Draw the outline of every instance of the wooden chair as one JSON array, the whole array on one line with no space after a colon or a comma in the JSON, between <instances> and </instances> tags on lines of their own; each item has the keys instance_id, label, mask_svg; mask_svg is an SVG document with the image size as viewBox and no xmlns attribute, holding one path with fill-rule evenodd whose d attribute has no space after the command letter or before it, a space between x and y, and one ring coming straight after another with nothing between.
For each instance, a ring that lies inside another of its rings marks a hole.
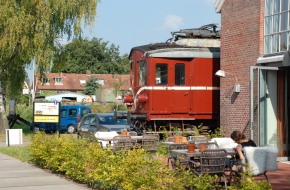
<instances>
[{"instance_id":1,"label":"wooden chair","mask_svg":"<svg viewBox=\"0 0 290 190\"><path fill-rule=\"evenodd\" d=\"M154 135L144 135L142 139L142 148L149 152L157 152L159 139L159 134L158 136Z\"/></svg>"},{"instance_id":2,"label":"wooden chair","mask_svg":"<svg viewBox=\"0 0 290 190\"><path fill-rule=\"evenodd\" d=\"M226 157L227 153L225 149L206 149L201 152L200 161L200 162L190 161L187 162L191 163L196 166L194 172L196 174L199 176L201 176L203 174L217 175L224 178L225 185L225 187L227 183L226 180L225 173ZM220 179L221 182L221 177Z\"/></svg>"}]
</instances>

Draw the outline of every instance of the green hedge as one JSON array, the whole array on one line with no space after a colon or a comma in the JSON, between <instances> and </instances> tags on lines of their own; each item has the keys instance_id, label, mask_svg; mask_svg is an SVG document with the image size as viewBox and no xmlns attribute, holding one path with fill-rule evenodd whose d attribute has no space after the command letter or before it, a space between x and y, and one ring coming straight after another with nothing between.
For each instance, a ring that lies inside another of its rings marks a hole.
<instances>
[{"instance_id":1,"label":"green hedge","mask_svg":"<svg viewBox=\"0 0 290 190\"><path fill-rule=\"evenodd\" d=\"M134 190L137 189L172 189L170 190L185 189L188 187L195 186L195 189L214 189L219 185L213 185L212 181L217 181L217 176L212 177L207 175L200 177L196 177L190 170L186 170L181 167L174 169L170 169L167 164L167 158L161 155L148 154L141 148L127 151L129 152L119 152L115 154L109 149L105 150L100 147L97 141L91 142L87 140L79 140L72 137L53 135L48 136L43 133L39 132L33 136L29 148L31 157L31 161L44 167L64 174L68 177L76 181L89 184L94 187L103 188ZM244 180L234 187L228 189L268 189L272 186L266 181L260 182L254 182L250 176L245 176Z\"/></svg>"}]
</instances>

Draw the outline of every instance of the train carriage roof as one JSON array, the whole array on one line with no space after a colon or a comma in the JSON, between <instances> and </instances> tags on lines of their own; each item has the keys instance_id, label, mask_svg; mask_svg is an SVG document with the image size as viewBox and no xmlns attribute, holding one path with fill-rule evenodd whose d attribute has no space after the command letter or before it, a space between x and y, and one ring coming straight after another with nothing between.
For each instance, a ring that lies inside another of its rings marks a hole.
<instances>
[{"instance_id":1,"label":"train carriage roof","mask_svg":"<svg viewBox=\"0 0 290 190\"><path fill-rule=\"evenodd\" d=\"M192 58L196 57L205 58L220 58L220 49L218 46L216 47L190 46L186 44L183 45L175 43L169 44L171 43L157 43L155 44L150 44L142 46L138 46L131 49L129 56L131 56L131 55L134 50L138 50L144 52L144 55L150 57L171 58Z\"/></svg>"},{"instance_id":2,"label":"train carriage roof","mask_svg":"<svg viewBox=\"0 0 290 190\"><path fill-rule=\"evenodd\" d=\"M167 42L170 40L170 43L162 43L150 44L136 47L132 48L129 57L131 56L132 52L136 50L144 52L144 56L152 57L169 58L193 58L197 57L206 58L220 58L220 30L217 30L219 24L209 24L198 28L188 29L184 29L176 32L172 32L172 37ZM173 38L175 42L172 42Z\"/></svg>"}]
</instances>

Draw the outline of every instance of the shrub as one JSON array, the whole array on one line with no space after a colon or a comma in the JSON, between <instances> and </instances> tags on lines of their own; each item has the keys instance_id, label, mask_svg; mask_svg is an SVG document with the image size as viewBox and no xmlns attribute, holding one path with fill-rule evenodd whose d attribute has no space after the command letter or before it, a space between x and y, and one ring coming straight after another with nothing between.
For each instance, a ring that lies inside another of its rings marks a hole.
<instances>
[{"instance_id":1,"label":"shrub","mask_svg":"<svg viewBox=\"0 0 290 190\"><path fill-rule=\"evenodd\" d=\"M185 189L186 187L195 186L195 189L213 189L219 186L212 183L212 181L216 181L218 177L206 175L202 177L196 177L191 170L186 170L181 166L174 169L170 169L167 164L167 158L160 154L153 155L149 156L145 150L139 147L135 149L126 151L122 151L115 153L110 148L106 149L102 149L97 141L90 142L89 140L71 138L63 135L59 137L58 135L45 135L45 133L37 132L32 138L29 148L32 162L41 165L54 171L63 173L68 177L76 181L89 184L93 187L104 188L117 188L126 190L143 189L169 189L174 190ZM235 186L241 189L250 185L257 187L265 187L263 183L249 182L245 181L239 186Z\"/></svg>"}]
</instances>

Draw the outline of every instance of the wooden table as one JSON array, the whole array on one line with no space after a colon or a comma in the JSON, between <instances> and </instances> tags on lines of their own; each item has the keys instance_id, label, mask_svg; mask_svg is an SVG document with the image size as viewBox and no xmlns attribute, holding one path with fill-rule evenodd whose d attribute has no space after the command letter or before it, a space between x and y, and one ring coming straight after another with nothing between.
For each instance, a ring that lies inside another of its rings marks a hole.
<instances>
[{"instance_id":1,"label":"wooden table","mask_svg":"<svg viewBox=\"0 0 290 190\"><path fill-rule=\"evenodd\" d=\"M179 155L183 155L189 157L200 157L201 153L200 151L199 153L199 149L195 149L195 152L193 153L189 153L188 150L170 150L174 153ZM238 155L238 153L234 151L232 150L234 149L224 149L227 151L227 155L231 156Z\"/></svg>"},{"instance_id":2,"label":"wooden table","mask_svg":"<svg viewBox=\"0 0 290 190\"><path fill-rule=\"evenodd\" d=\"M115 137L97 137L96 139L103 141L113 141L113 138ZM130 136L131 138L131 140L135 140L139 141L142 140L143 136Z\"/></svg>"},{"instance_id":3,"label":"wooden table","mask_svg":"<svg viewBox=\"0 0 290 190\"><path fill-rule=\"evenodd\" d=\"M167 142L161 142L161 145L168 145L166 146L174 144L177 145L183 145L188 143L181 143Z\"/></svg>"}]
</instances>

